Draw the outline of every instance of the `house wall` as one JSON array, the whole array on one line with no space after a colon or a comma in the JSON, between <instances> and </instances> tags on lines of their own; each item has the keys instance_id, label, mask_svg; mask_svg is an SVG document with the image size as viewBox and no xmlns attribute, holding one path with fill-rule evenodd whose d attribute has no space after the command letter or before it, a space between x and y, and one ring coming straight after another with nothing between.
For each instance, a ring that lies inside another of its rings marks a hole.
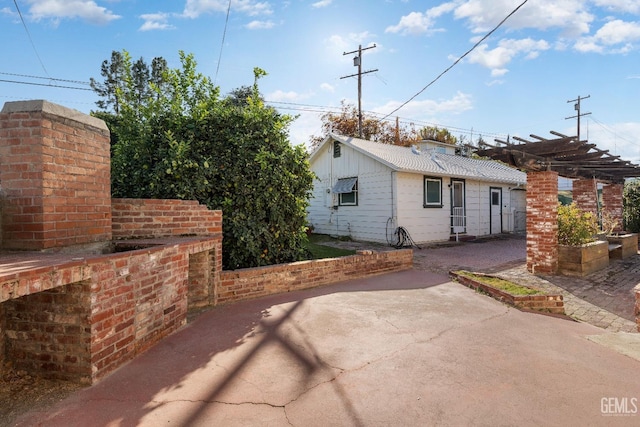
<instances>
[{"instance_id":1,"label":"house wall","mask_svg":"<svg viewBox=\"0 0 640 427\"><path fill-rule=\"evenodd\" d=\"M423 208L423 175L407 173L398 173L398 208L397 225L405 228L416 243L422 243L449 240L451 233L451 194L449 185L452 181L450 177L443 177L442 208ZM519 200L524 196L510 191L510 186L503 184L465 180L465 200L467 220L467 235L484 236L490 234L490 188L502 188L502 232L513 232L512 200L518 200L519 205L525 202Z\"/></svg>"},{"instance_id":2,"label":"house wall","mask_svg":"<svg viewBox=\"0 0 640 427\"><path fill-rule=\"evenodd\" d=\"M392 172L390 168L342 144L340 158L333 158L333 144L328 144L314 161L311 168L318 177L314 181L314 188L308 211L308 222L314 226L314 233L342 236L349 236L355 240L386 243L386 231L387 221L392 215ZM358 205L333 207L338 205L338 196L328 191L341 178L355 177L358 176Z\"/></svg>"},{"instance_id":3,"label":"house wall","mask_svg":"<svg viewBox=\"0 0 640 427\"><path fill-rule=\"evenodd\" d=\"M393 234L398 226L405 228L414 242L423 243L449 240L451 235L451 177L443 177L442 186L443 208L423 208L424 176L420 174L393 171L383 164L342 144L340 158L333 158L333 144L326 144L322 152L318 153L311 166L318 178L314 181L313 195L308 210L308 218L316 233L350 237L355 240L385 243L397 241ZM490 188L502 188L502 232L513 232L515 223L514 206L524 211L526 205L524 192L511 191L512 187L507 184L483 182L465 179L465 197L468 235L481 236L489 235L491 231L490 208ZM331 207L338 205L338 197L329 191L339 178L358 177L358 206L340 206L335 209Z\"/></svg>"}]
</instances>

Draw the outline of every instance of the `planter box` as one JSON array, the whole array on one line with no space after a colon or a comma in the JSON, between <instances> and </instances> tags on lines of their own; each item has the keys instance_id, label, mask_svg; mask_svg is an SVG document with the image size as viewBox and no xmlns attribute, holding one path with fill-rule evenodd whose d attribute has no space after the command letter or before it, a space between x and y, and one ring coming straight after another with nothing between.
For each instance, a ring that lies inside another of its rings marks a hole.
<instances>
[{"instance_id":1,"label":"planter box","mask_svg":"<svg viewBox=\"0 0 640 427\"><path fill-rule=\"evenodd\" d=\"M638 234L633 233L619 235L605 236L610 247L609 257L613 259L624 259L637 254L638 252Z\"/></svg>"},{"instance_id":2,"label":"planter box","mask_svg":"<svg viewBox=\"0 0 640 427\"><path fill-rule=\"evenodd\" d=\"M585 276L609 266L609 244L605 241L596 241L578 246L559 245L558 250L558 273L562 275L577 276Z\"/></svg>"},{"instance_id":3,"label":"planter box","mask_svg":"<svg viewBox=\"0 0 640 427\"><path fill-rule=\"evenodd\" d=\"M559 294L519 295L513 295L503 290L495 288L489 285L457 273L450 270L449 276L461 284L477 291L483 292L495 299L501 302L506 303L519 309L524 310L538 311L547 313L560 314L565 315L563 296ZM473 274L484 276L483 274L477 273Z\"/></svg>"}]
</instances>

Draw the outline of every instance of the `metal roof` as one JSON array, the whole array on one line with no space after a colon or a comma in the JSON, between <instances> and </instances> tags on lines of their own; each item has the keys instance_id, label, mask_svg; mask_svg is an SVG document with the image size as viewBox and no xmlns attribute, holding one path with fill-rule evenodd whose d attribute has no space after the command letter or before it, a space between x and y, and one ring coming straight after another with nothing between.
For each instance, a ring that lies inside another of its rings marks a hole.
<instances>
[{"instance_id":1,"label":"metal roof","mask_svg":"<svg viewBox=\"0 0 640 427\"><path fill-rule=\"evenodd\" d=\"M325 145L328 140L334 140L352 148L357 151L374 159L396 171L412 173L470 179L489 182L497 182L522 185L526 184L526 174L503 163L491 160L476 159L457 155L440 153L432 149L419 151L415 148L380 143L341 135L331 134L321 146ZM312 158L320 149L320 147L312 154Z\"/></svg>"}]
</instances>

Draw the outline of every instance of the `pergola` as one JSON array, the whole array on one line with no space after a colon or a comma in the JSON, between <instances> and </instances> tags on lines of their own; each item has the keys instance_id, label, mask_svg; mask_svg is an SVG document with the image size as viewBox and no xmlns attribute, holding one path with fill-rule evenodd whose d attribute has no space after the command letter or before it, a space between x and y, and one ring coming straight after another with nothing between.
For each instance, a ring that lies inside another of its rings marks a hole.
<instances>
[{"instance_id":1,"label":"pergola","mask_svg":"<svg viewBox=\"0 0 640 427\"><path fill-rule=\"evenodd\" d=\"M557 218L558 194L558 176L574 179L573 188L574 200L580 209L597 213L597 182L603 183L603 207L622 225L622 196L625 178L640 177L640 166L610 154L608 150L602 150L585 140L551 131L555 138L549 139L534 135L530 135L531 140L517 137L510 138L505 141L497 139L495 145L484 144L475 150L476 154L506 163L527 173L527 268L530 272L552 274L556 273L558 264Z\"/></svg>"},{"instance_id":2,"label":"pergola","mask_svg":"<svg viewBox=\"0 0 640 427\"><path fill-rule=\"evenodd\" d=\"M476 151L478 155L498 160L527 172L554 171L560 176L568 178L586 178L608 183L624 183L625 178L640 177L640 166L633 164L629 161L623 160L619 156L611 155L608 150L599 150L596 145L584 140L578 140L576 136L568 136L554 131L550 131L556 138L548 139L535 135L529 135L534 140L528 140L518 137L512 137L517 143L495 139L498 145L492 146L485 144Z\"/></svg>"}]
</instances>

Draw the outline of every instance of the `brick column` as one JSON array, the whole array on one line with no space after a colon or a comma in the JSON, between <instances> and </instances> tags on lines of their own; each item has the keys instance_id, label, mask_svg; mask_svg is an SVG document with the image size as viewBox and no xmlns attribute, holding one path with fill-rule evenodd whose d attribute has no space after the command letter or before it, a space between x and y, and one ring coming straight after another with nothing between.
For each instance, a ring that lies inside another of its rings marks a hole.
<instances>
[{"instance_id":1,"label":"brick column","mask_svg":"<svg viewBox=\"0 0 640 427\"><path fill-rule=\"evenodd\" d=\"M620 183L610 184L603 186L602 198L603 204L603 213L605 212L609 215L611 219L617 221L617 227L612 231L618 232L623 230L623 196L624 184Z\"/></svg>"},{"instance_id":2,"label":"brick column","mask_svg":"<svg viewBox=\"0 0 640 427\"><path fill-rule=\"evenodd\" d=\"M635 298L635 314L638 332L640 332L640 284L639 284L634 287Z\"/></svg>"},{"instance_id":3,"label":"brick column","mask_svg":"<svg viewBox=\"0 0 640 427\"><path fill-rule=\"evenodd\" d=\"M594 179L578 179L573 181L573 201L580 210L584 212L589 212L593 213L594 217L598 217L597 181Z\"/></svg>"},{"instance_id":4,"label":"brick column","mask_svg":"<svg viewBox=\"0 0 640 427\"><path fill-rule=\"evenodd\" d=\"M38 250L111 241L110 136L106 124L101 120L43 100L7 102L0 113L0 182L2 186L2 247L7 249Z\"/></svg>"},{"instance_id":5,"label":"brick column","mask_svg":"<svg viewBox=\"0 0 640 427\"><path fill-rule=\"evenodd\" d=\"M556 273L558 266L558 223L557 219L558 203L558 173L551 171L527 173L526 210L527 245L527 270L532 273L551 274Z\"/></svg>"}]
</instances>

